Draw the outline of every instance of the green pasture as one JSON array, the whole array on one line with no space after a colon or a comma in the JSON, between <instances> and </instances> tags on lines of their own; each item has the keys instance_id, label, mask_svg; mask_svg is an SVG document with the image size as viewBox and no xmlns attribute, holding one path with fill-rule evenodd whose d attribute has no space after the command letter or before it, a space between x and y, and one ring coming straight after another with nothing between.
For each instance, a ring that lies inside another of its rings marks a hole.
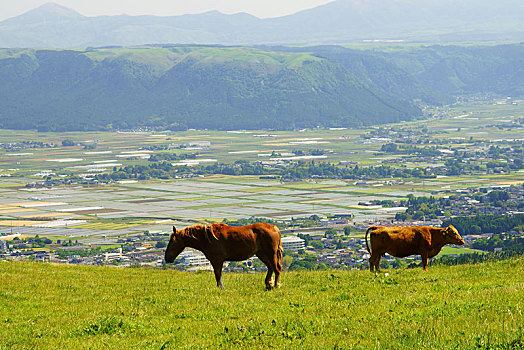
<instances>
[{"instance_id":1,"label":"green pasture","mask_svg":"<svg viewBox=\"0 0 524 350\"><path fill-rule=\"evenodd\" d=\"M123 246L120 244L102 244L101 246L104 250L109 251L120 248Z\"/></svg>"},{"instance_id":2,"label":"green pasture","mask_svg":"<svg viewBox=\"0 0 524 350\"><path fill-rule=\"evenodd\" d=\"M302 349L521 349L523 345L524 262L520 259L461 266L432 266L427 273L420 269L400 269L376 276L368 271L315 271L283 272L281 289L266 292L263 288L264 274L226 273L223 278L226 290L217 289L211 272L191 273L170 270L126 269L13 262L0 262L0 349L92 349L97 348L130 349L279 348Z\"/></svg>"},{"instance_id":3,"label":"green pasture","mask_svg":"<svg viewBox=\"0 0 524 350\"><path fill-rule=\"evenodd\" d=\"M97 49L91 52L85 54L89 57L96 60L120 57L123 55L128 59L141 62L146 57L149 64L154 61L156 56L160 56L159 59L170 55L179 60L187 56L197 57L201 56L206 59L228 59L247 63L259 62L279 64L283 64L287 67L291 67L295 65L300 64L305 60L314 61L321 61L322 59L306 53L286 53L268 52L254 48L238 47L219 47L186 46L184 47L163 48L155 47L131 47L115 51L114 49Z\"/></svg>"},{"instance_id":4,"label":"green pasture","mask_svg":"<svg viewBox=\"0 0 524 350\"><path fill-rule=\"evenodd\" d=\"M485 252L478 250L466 248L459 248L452 246L444 246L438 256L449 255L459 255L477 253L485 253Z\"/></svg>"}]
</instances>

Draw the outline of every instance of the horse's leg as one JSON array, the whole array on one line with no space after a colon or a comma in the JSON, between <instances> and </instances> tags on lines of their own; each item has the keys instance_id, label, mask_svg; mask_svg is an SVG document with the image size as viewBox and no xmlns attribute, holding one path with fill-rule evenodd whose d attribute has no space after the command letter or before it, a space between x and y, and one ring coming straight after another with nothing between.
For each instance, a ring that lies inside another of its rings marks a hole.
<instances>
[{"instance_id":1,"label":"horse's leg","mask_svg":"<svg viewBox=\"0 0 524 350\"><path fill-rule=\"evenodd\" d=\"M281 263L281 258L282 253L279 254L278 250L274 252L272 262L272 266L275 276L275 281L274 285L276 288L280 287L280 283Z\"/></svg>"},{"instance_id":2,"label":"horse's leg","mask_svg":"<svg viewBox=\"0 0 524 350\"><path fill-rule=\"evenodd\" d=\"M273 287L273 285L272 278L273 270L271 262L271 259L267 258L265 255L257 253L257 257L266 265L267 269L267 274L265 280L266 289L270 291Z\"/></svg>"},{"instance_id":3,"label":"horse's leg","mask_svg":"<svg viewBox=\"0 0 524 350\"><path fill-rule=\"evenodd\" d=\"M218 289L219 288L224 289L224 288L221 277L222 273L223 263L222 261L219 262L217 261L213 262L211 262L211 263L213 267L216 280Z\"/></svg>"},{"instance_id":4,"label":"horse's leg","mask_svg":"<svg viewBox=\"0 0 524 350\"><path fill-rule=\"evenodd\" d=\"M267 270L268 270L267 273L265 280L266 289L269 290L270 290L273 288L274 284L272 280L272 277L273 271L271 267L271 266L266 264Z\"/></svg>"}]
</instances>

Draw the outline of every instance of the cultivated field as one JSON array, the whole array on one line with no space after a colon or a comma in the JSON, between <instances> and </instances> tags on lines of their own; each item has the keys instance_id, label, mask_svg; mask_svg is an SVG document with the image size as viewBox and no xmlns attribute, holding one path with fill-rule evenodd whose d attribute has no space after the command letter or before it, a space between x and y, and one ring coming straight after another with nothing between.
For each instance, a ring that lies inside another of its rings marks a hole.
<instances>
[{"instance_id":1,"label":"cultivated field","mask_svg":"<svg viewBox=\"0 0 524 350\"><path fill-rule=\"evenodd\" d=\"M376 154L384 143L391 142L386 138L361 137L378 128L364 129L320 129L296 131L227 131L191 130L180 132L140 132L120 133L100 132L40 133L29 131L0 130L0 144L26 141L39 142L57 147L40 147L17 150L0 149L0 231L5 232L12 230L25 234L38 234L51 237L64 236L80 240L85 243L114 244L118 238L146 231L169 231L172 224L183 226L196 222L246 218L253 216L280 219L344 213L352 213L357 222L393 217L397 209L358 205L376 199L402 199L409 195L431 195L437 191L448 190L452 191L474 186L496 186L522 183L522 173L480 174L465 176L442 176L432 179L386 179L367 181L318 179L283 183L276 179L262 179L257 176L234 176L218 175L185 179L138 181L123 181L101 186L62 185L51 188L25 188L26 184L40 181L51 173L55 180L65 176L97 173L128 165L148 164L147 158L156 154L178 154L197 153L196 159L190 161L212 164L216 162L232 163L238 160L253 161L269 161L279 159L296 160L295 152L304 151L303 160L338 162L356 162L360 166L379 165L393 158L401 158L405 155ZM445 146L448 152L469 148L472 144L460 143L471 138L497 144L506 140L524 140L524 130L510 126L524 114L522 105L470 103L434 110L436 117L428 120L399 124L392 127L416 131L427 128L427 138L441 138L459 141ZM394 166L409 167L431 167L437 164L408 161ZM321 149L321 158L310 158L311 151ZM62 146L64 140L71 140L76 146ZM161 148L175 144L173 150Z\"/></svg>"}]
</instances>

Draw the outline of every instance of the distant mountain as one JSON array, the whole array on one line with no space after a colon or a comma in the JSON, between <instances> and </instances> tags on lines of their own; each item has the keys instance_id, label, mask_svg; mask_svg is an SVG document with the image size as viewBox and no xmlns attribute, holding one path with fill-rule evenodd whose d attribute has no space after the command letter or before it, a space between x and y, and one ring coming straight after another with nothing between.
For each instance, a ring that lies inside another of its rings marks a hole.
<instances>
[{"instance_id":1,"label":"distant mountain","mask_svg":"<svg viewBox=\"0 0 524 350\"><path fill-rule=\"evenodd\" d=\"M0 23L3 25L31 25L43 23L51 23L80 20L86 17L70 9L54 3L47 3L35 9L13 18L8 19Z\"/></svg>"},{"instance_id":2,"label":"distant mountain","mask_svg":"<svg viewBox=\"0 0 524 350\"><path fill-rule=\"evenodd\" d=\"M46 131L123 129L142 126L176 129L196 128L227 129L258 129L262 128L287 129L322 126L357 126L409 120L421 115L421 111L411 103L389 96L366 85L340 64L305 53L278 52L240 47L178 47L141 47L118 49L91 49L87 51L14 49L0 50L0 128L35 129Z\"/></svg>"},{"instance_id":3,"label":"distant mountain","mask_svg":"<svg viewBox=\"0 0 524 350\"><path fill-rule=\"evenodd\" d=\"M180 46L166 45L78 50L0 49L0 128L35 129L46 131L127 129L142 126L172 129L199 128L222 129L290 129L308 127L353 127L411 120L423 114L413 101L428 104L443 104L452 102L460 95L495 95L524 97L524 44L492 46L404 46L357 50L339 46L293 47L268 47Z\"/></svg>"},{"instance_id":4,"label":"distant mountain","mask_svg":"<svg viewBox=\"0 0 524 350\"><path fill-rule=\"evenodd\" d=\"M312 44L368 41L389 41L393 40L437 42L484 41L524 41L524 1L518 0L337 0L327 4L291 15L277 18L262 19L243 13L227 15L214 11L201 14L166 17L150 16L109 16L89 17L83 16L74 11L55 4L47 4L20 16L0 22L0 47L51 47L55 48L124 45L159 44L163 43L244 45L267 44Z\"/></svg>"}]
</instances>

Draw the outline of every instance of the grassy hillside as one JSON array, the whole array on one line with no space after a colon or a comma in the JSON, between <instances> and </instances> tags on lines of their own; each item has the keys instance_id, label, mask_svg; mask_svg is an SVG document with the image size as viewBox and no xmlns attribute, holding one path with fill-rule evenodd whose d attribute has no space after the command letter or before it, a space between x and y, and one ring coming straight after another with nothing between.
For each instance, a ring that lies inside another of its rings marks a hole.
<instances>
[{"instance_id":1,"label":"grassy hillside","mask_svg":"<svg viewBox=\"0 0 524 350\"><path fill-rule=\"evenodd\" d=\"M226 291L215 289L211 273L187 273L168 270L124 269L9 262L0 262L0 349L131 348L143 349L208 348L344 348L457 349L470 348L495 349L524 347L523 325L524 315L524 259L451 267L437 266L424 273L421 269L391 270L377 277L367 271L284 272L282 288L271 292L263 291L263 274L225 274Z\"/></svg>"}]
</instances>

